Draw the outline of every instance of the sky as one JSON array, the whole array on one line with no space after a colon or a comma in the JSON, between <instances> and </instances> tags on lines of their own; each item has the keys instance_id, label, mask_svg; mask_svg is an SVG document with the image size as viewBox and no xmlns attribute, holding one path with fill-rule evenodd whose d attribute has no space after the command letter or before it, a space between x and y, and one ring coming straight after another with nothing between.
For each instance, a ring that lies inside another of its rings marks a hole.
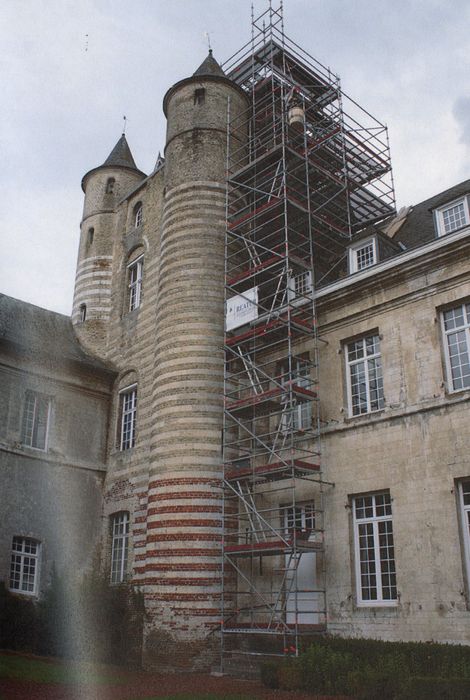
<instances>
[{"instance_id":1,"label":"sky","mask_svg":"<svg viewBox=\"0 0 470 700\"><path fill-rule=\"evenodd\" d=\"M2 0L0 7L0 91L2 107L0 115L0 248L0 292L68 315L71 310L83 195L80 185L83 174L104 161L122 133L124 114L127 119L126 136L139 169L151 173L159 151L163 152L166 126L162 108L163 95L173 83L192 74L208 53L208 33L215 57L221 64L247 41L251 34L251 0L20 0ZM285 34L340 76L343 90L388 127L398 207L419 202L470 177L470 2L463 0L284 0ZM253 0L256 15L268 7L268 0Z\"/></svg>"}]
</instances>

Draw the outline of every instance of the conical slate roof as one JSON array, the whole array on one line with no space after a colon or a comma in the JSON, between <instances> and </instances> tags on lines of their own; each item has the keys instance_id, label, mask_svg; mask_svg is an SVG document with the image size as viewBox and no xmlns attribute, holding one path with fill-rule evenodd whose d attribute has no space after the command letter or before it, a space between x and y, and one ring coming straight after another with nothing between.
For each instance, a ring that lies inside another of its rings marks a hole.
<instances>
[{"instance_id":1,"label":"conical slate roof","mask_svg":"<svg viewBox=\"0 0 470 700\"><path fill-rule=\"evenodd\" d=\"M125 136L123 133L117 143L103 164L103 166L122 166L138 170L134 160Z\"/></svg>"},{"instance_id":2,"label":"conical slate roof","mask_svg":"<svg viewBox=\"0 0 470 700\"><path fill-rule=\"evenodd\" d=\"M209 54L203 62L199 67L194 73L193 76L199 76L208 75L221 76L225 77L225 73L215 59L212 54L212 49L209 49Z\"/></svg>"}]
</instances>

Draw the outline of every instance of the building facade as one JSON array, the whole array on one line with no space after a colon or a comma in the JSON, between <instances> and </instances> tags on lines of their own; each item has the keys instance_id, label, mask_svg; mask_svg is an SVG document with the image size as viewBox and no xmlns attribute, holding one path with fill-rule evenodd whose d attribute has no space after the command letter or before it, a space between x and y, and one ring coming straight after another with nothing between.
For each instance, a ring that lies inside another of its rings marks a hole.
<instances>
[{"instance_id":1,"label":"building facade","mask_svg":"<svg viewBox=\"0 0 470 700\"><path fill-rule=\"evenodd\" d=\"M7 495L0 555L0 575L15 594L38 596L45 590L53 560L61 570L88 571L97 553L112 585L130 585L143 591L146 613L142 660L147 667L205 669L223 651L269 635L281 651L288 638L297 649L300 636L327 632L348 636L469 643L470 505L470 448L467 427L470 392L470 180L396 215L389 177L388 145L378 121L361 135L344 111L338 82L275 35L280 16L269 12L270 32L223 70L210 54L194 74L171 87L163 100L168 129L165 151L148 177L138 169L123 134L105 162L83 176L84 203L72 320L13 300L2 298L2 474Z\"/></svg>"}]
</instances>

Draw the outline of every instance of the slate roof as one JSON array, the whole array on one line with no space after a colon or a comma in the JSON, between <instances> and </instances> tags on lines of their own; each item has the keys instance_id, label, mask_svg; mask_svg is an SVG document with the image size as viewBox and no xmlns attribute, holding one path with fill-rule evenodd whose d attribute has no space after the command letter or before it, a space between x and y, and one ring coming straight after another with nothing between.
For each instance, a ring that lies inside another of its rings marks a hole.
<instances>
[{"instance_id":1,"label":"slate roof","mask_svg":"<svg viewBox=\"0 0 470 700\"><path fill-rule=\"evenodd\" d=\"M451 202L461 196L470 193L470 180L466 180L414 206L408 214L405 221L392 240L403 243L408 248L414 248L429 242L437 237L437 234L434 223L433 210L441 206Z\"/></svg>"},{"instance_id":2,"label":"slate roof","mask_svg":"<svg viewBox=\"0 0 470 700\"><path fill-rule=\"evenodd\" d=\"M212 49L209 49L209 54L203 62L199 67L194 73L193 76L199 76L210 75L226 77L224 72L212 54Z\"/></svg>"},{"instance_id":3,"label":"slate roof","mask_svg":"<svg viewBox=\"0 0 470 700\"><path fill-rule=\"evenodd\" d=\"M68 316L50 311L0 293L0 344L10 344L25 351L31 357L41 356L60 361L71 361L80 365L110 373L114 373L112 367L89 355L82 349L75 335L71 321Z\"/></svg>"},{"instance_id":4,"label":"slate roof","mask_svg":"<svg viewBox=\"0 0 470 700\"><path fill-rule=\"evenodd\" d=\"M118 166L130 168L138 170L124 134L122 134L120 138L105 161L101 166Z\"/></svg>"},{"instance_id":5,"label":"slate roof","mask_svg":"<svg viewBox=\"0 0 470 700\"><path fill-rule=\"evenodd\" d=\"M146 174L139 170L136 165L124 133L120 138L103 164L91 169L83 176L81 184L83 190L85 193L86 185L86 181L89 175L104 167L121 167L136 171L138 173L142 176L142 179L147 178Z\"/></svg>"}]
</instances>

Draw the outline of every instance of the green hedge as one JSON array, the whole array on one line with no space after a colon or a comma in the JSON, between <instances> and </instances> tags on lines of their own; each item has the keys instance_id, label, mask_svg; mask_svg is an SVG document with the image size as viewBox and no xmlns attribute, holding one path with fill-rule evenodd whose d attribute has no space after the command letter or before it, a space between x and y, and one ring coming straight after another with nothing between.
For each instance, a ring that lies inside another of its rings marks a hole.
<instances>
[{"instance_id":1,"label":"green hedge","mask_svg":"<svg viewBox=\"0 0 470 700\"><path fill-rule=\"evenodd\" d=\"M401 642L397 643L363 639L348 639L327 637L314 642L296 658L288 658L280 662L263 664L261 677L264 684L271 688L281 688L287 690L303 690L313 694L348 695L364 700L407 700L435 698L450 699L470 698L470 647L429 643Z\"/></svg>"},{"instance_id":2,"label":"green hedge","mask_svg":"<svg viewBox=\"0 0 470 700\"><path fill-rule=\"evenodd\" d=\"M116 663L138 668L141 664L142 635L144 619L143 596L127 586L110 586L107 580L97 575L85 577L78 585L69 585L53 571L50 584L44 596L37 602L23 596L12 594L0 582L0 648L38 654Z\"/></svg>"}]
</instances>

